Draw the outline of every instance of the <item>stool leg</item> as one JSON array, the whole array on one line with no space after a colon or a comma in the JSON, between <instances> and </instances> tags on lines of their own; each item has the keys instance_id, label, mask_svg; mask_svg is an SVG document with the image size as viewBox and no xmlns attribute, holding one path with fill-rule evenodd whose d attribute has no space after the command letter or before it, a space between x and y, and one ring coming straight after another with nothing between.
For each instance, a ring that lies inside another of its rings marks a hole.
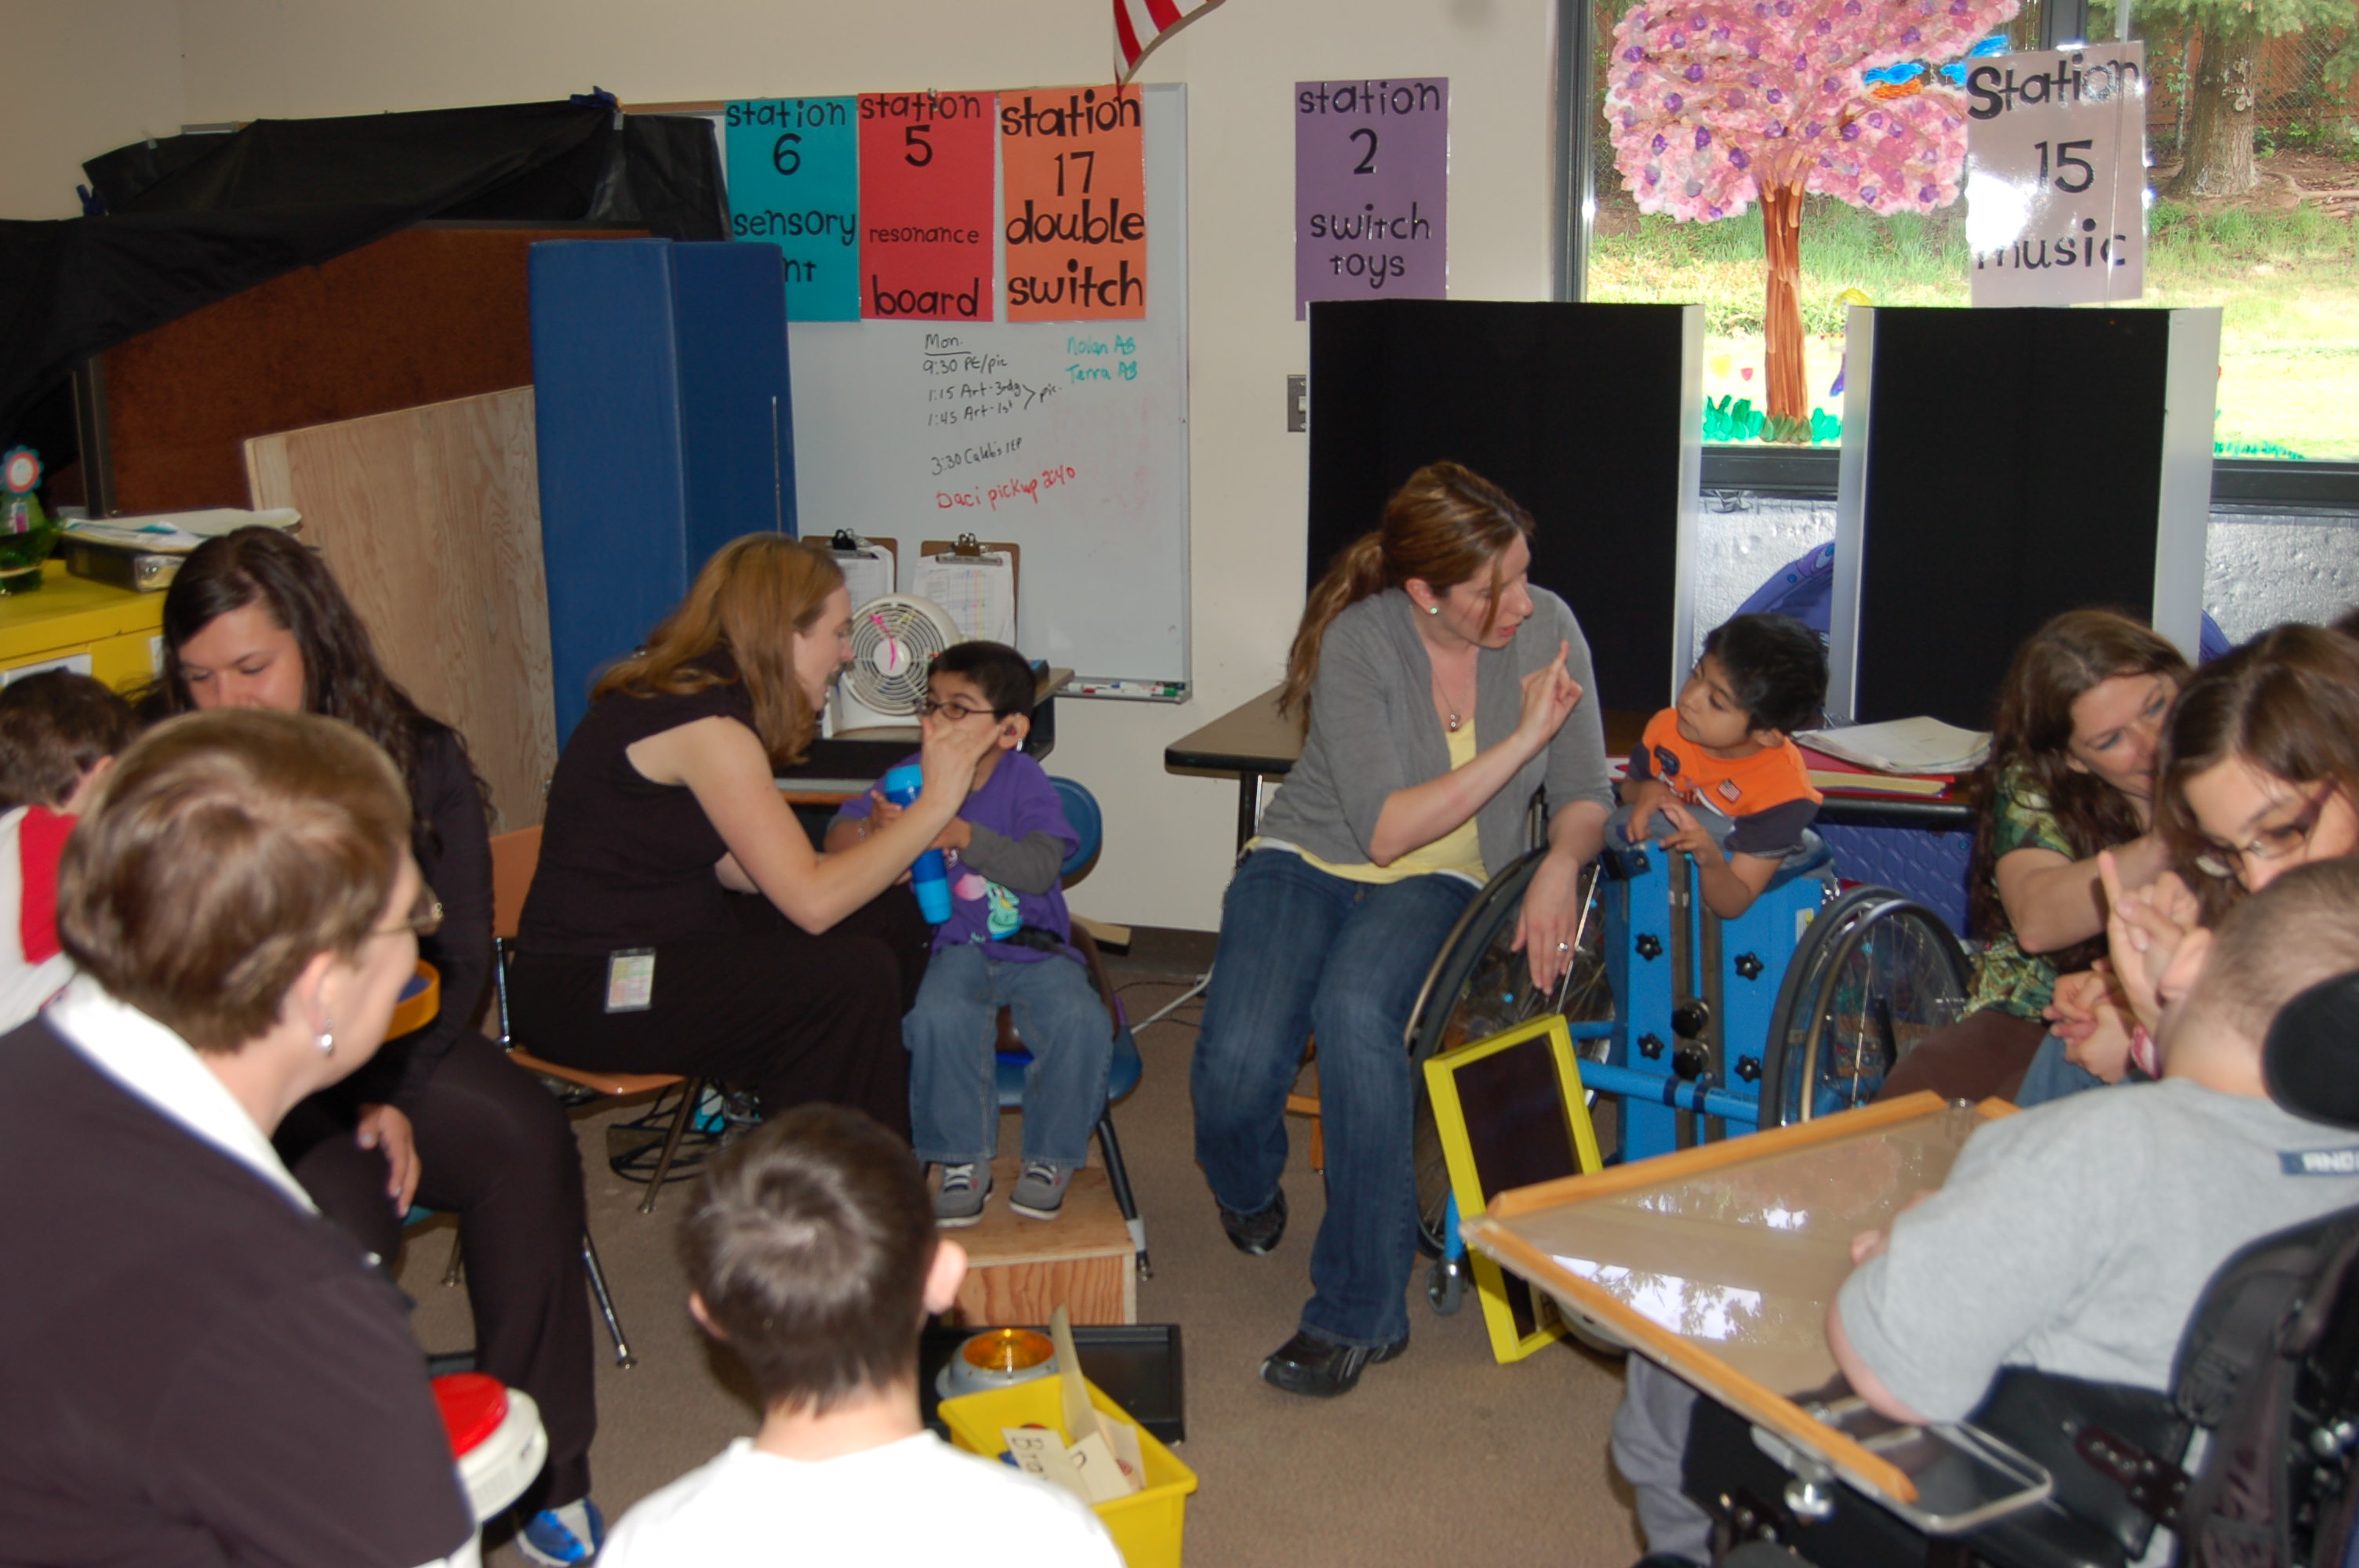
<instances>
[{"instance_id":1,"label":"stool leg","mask_svg":"<svg viewBox=\"0 0 2359 1568\"><path fill-rule=\"evenodd\" d=\"M582 1253L587 1277L614 1347L617 1367L628 1369L636 1365L636 1357L628 1348L592 1239L585 1228L582 1237Z\"/></svg>"},{"instance_id":2,"label":"stool leg","mask_svg":"<svg viewBox=\"0 0 2359 1568\"><path fill-rule=\"evenodd\" d=\"M1147 1248L1144 1220L1140 1217L1109 1108L1098 1120L1096 1132L1107 1171L1108 1182L1132 1236L1139 1277L1143 1279L1153 1277Z\"/></svg>"},{"instance_id":3,"label":"stool leg","mask_svg":"<svg viewBox=\"0 0 2359 1568\"><path fill-rule=\"evenodd\" d=\"M459 1284L463 1277L463 1257L460 1238L454 1228L452 1243L446 1269L441 1282L446 1289Z\"/></svg>"},{"instance_id":4,"label":"stool leg","mask_svg":"<svg viewBox=\"0 0 2359 1568\"><path fill-rule=\"evenodd\" d=\"M702 1087L702 1080L690 1078L683 1082L681 1105L673 1120L639 1209L642 1214L651 1214L686 1131L694 1116Z\"/></svg>"}]
</instances>

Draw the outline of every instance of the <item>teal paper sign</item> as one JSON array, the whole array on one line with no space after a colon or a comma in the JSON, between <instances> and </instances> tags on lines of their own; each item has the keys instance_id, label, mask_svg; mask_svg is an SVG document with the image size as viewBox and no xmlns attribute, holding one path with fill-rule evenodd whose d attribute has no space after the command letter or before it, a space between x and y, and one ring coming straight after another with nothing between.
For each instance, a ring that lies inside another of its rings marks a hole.
<instances>
[{"instance_id":1,"label":"teal paper sign","mask_svg":"<svg viewBox=\"0 0 2359 1568\"><path fill-rule=\"evenodd\" d=\"M860 319L856 101L851 97L731 102L725 108L725 153L732 237L776 243L784 254L787 314L790 320L856 320Z\"/></svg>"}]
</instances>

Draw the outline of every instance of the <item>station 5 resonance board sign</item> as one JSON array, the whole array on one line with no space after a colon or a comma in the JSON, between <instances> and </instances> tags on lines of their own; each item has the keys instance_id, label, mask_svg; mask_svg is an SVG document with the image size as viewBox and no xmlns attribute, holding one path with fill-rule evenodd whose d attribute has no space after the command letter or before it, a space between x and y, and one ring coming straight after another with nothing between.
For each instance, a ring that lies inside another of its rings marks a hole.
<instances>
[{"instance_id":1,"label":"station 5 resonance board sign","mask_svg":"<svg viewBox=\"0 0 2359 1568\"><path fill-rule=\"evenodd\" d=\"M2049 306L2082 302L2135 302L2143 293L2146 75L2142 43L2131 41L2000 56L1972 62L1963 83L1968 102L1967 218L1972 304L1978 307Z\"/></svg>"}]
</instances>

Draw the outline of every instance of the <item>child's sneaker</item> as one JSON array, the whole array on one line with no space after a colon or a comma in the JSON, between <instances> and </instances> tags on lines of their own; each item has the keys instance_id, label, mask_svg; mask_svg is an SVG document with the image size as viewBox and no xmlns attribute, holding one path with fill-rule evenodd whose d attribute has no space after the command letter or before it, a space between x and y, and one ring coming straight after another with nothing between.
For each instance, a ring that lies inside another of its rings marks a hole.
<instances>
[{"instance_id":1,"label":"child's sneaker","mask_svg":"<svg viewBox=\"0 0 2359 1568\"><path fill-rule=\"evenodd\" d=\"M1038 1219L1052 1220L1058 1217L1073 1173L1073 1169L1045 1161L1027 1161L1011 1195L1010 1206L1016 1213Z\"/></svg>"},{"instance_id":2,"label":"child's sneaker","mask_svg":"<svg viewBox=\"0 0 2359 1568\"><path fill-rule=\"evenodd\" d=\"M603 1547L605 1531L603 1516L594 1502L586 1498L557 1508L542 1509L527 1521L515 1539L516 1549L529 1562L549 1568L576 1568L592 1563Z\"/></svg>"},{"instance_id":3,"label":"child's sneaker","mask_svg":"<svg viewBox=\"0 0 2359 1568\"><path fill-rule=\"evenodd\" d=\"M972 1162L943 1165L940 1188L935 1199L934 1211L938 1225L947 1229L973 1226L981 1218L992 1184L989 1167Z\"/></svg>"}]
</instances>

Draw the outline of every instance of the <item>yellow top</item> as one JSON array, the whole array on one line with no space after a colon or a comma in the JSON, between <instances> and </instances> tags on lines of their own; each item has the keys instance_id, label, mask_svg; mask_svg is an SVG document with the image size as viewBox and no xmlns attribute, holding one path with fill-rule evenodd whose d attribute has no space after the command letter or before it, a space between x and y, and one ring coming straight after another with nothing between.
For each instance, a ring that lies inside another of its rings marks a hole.
<instances>
[{"instance_id":1,"label":"yellow top","mask_svg":"<svg viewBox=\"0 0 2359 1568\"><path fill-rule=\"evenodd\" d=\"M1487 879L1481 853L1476 817L1471 816L1452 831L1380 867L1369 862L1337 864L1327 862L1305 850L1296 849L1305 861L1331 874L1349 881L1385 885L1414 876L1441 872L1456 873L1482 885ZM1472 722L1446 737L1452 772L1473 762L1478 750Z\"/></svg>"},{"instance_id":2,"label":"yellow top","mask_svg":"<svg viewBox=\"0 0 2359 1568\"><path fill-rule=\"evenodd\" d=\"M43 565L43 587L34 592L0 597L0 660L11 660L114 635L159 631L164 593L143 593L67 574L63 560L53 557Z\"/></svg>"}]
</instances>

